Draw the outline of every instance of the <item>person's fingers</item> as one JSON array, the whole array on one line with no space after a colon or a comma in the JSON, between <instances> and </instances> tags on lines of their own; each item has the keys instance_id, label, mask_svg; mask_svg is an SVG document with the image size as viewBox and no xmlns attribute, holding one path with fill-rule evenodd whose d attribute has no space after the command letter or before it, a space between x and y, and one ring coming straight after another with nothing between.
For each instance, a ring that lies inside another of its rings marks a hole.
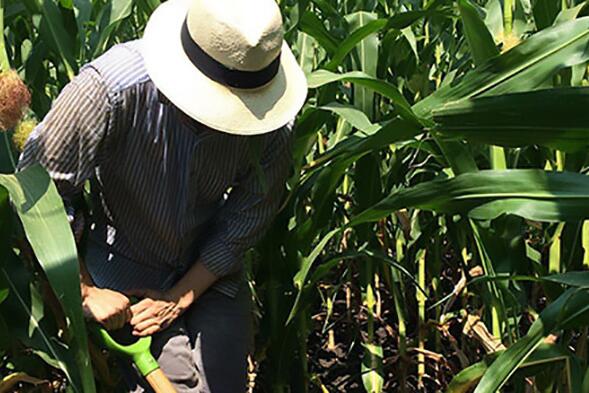
<instances>
[{"instance_id":1,"label":"person's fingers","mask_svg":"<svg viewBox=\"0 0 589 393\"><path fill-rule=\"evenodd\" d=\"M159 325L157 325L146 329L143 331L141 333L142 336L148 336L152 335L156 333L162 329Z\"/></svg>"},{"instance_id":2,"label":"person's fingers","mask_svg":"<svg viewBox=\"0 0 589 393\"><path fill-rule=\"evenodd\" d=\"M142 312L137 313L133 313L133 315L130 321L130 324L135 327L136 326L146 321L147 320L154 319L156 316L156 312L154 312L153 308L146 308L141 311Z\"/></svg>"},{"instance_id":3,"label":"person's fingers","mask_svg":"<svg viewBox=\"0 0 589 393\"><path fill-rule=\"evenodd\" d=\"M133 329L138 331L142 331L150 327L150 326L157 325L159 326L159 320L156 318L152 317L144 320L135 325L133 325Z\"/></svg>"},{"instance_id":4,"label":"person's fingers","mask_svg":"<svg viewBox=\"0 0 589 393\"><path fill-rule=\"evenodd\" d=\"M143 336L151 334L153 334L149 332L155 332L159 330L160 329L160 325L158 321L154 319L148 319L135 326L134 325L133 332L134 335Z\"/></svg>"},{"instance_id":5,"label":"person's fingers","mask_svg":"<svg viewBox=\"0 0 589 393\"><path fill-rule=\"evenodd\" d=\"M149 308L153 302L149 299L144 299L130 306L133 315L136 315L141 313L145 310Z\"/></svg>"}]
</instances>

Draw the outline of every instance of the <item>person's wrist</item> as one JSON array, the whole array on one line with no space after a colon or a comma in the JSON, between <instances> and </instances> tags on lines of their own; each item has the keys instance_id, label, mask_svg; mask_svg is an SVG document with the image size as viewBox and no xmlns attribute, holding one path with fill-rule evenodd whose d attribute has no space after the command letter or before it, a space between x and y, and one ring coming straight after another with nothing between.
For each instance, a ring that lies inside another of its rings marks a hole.
<instances>
[{"instance_id":1,"label":"person's wrist","mask_svg":"<svg viewBox=\"0 0 589 393\"><path fill-rule=\"evenodd\" d=\"M165 293L167 299L175 304L175 306L179 309L181 313L188 309L191 305L193 303L194 299L192 291L187 291L189 292L182 293L174 288Z\"/></svg>"}]
</instances>

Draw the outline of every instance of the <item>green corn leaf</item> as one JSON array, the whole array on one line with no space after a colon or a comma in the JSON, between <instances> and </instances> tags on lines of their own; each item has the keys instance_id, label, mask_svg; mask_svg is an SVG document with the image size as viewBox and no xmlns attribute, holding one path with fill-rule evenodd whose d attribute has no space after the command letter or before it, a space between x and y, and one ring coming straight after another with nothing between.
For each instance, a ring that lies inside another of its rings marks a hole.
<instances>
[{"instance_id":1,"label":"green corn leaf","mask_svg":"<svg viewBox=\"0 0 589 393\"><path fill-rule=\"evenodd\" d=\"M464 33L467 39L475 65L479 65L492 58L500 54L491 35L484 22L479 15L475 5L469 0L458 0L458 6L464 28Z\"/></svg>"},{"instance_id":2,"label":"green corn leaf","mask_svg":"<svg viewBox=\"0 0 589 393\"><path fill-rule=\"evenodd\" d=\"M309 88L318 88L327 84L339 81L348 81L373 90L378 93L391 100L396 107L399 113L404 119L418 122L416 117L406 99L395 86L385 81L379 80L359 71L354 71L343 74L337 74L324 70L319 70L308 76L308 84Z\"/></svg>"},{"instance_id":3,"label":"green corn leaf","mask_svg":"<svg viewBox=\"0 0 589 393\"><path fill-rule=\"evenodd\" d=\"M353 218L350 225L379 220L402 208L413 207L451 214L468 214L471 218L486 220L493 219L505 214L513 214L534 220L551 222L560 221L579 221L589 216L589 177L578 173L566 172L548 172L532 169L514 169L512 170L487 170L462 174L453 178L436 180L421 183L413 187L395 191L374 206Z\"/></svg>"},{"instance_id":4,"label":"green corn leaf","mask_svg":"<svg viewBox=\"0 0 589 393\"><path fill-rule=\"evenodd\" d=\"M307 74L311 72L314 66L315 54L315 50L314 45L316 42L314 38L307 34L303 32L299 31L298 36L296 48L298 53L298 63L302 70Z\"/></svg>"},{"instance_id":5,"label":"green corn leaf","mask_svg":"<svg viewBox=\"0 0 589 393\"><path fill-rule=\"evenodd\" d=\"M85 48L86 38L86 30L91 19L92 9L92 3L87 0L73 0L73 6L77 25L78 29L78 34L79 44L80 48Z\"/></svg>"},{"instance_id":6,"label":"green corn leaf","mask_svg":"<svg viewBox=\"0 0 589 393\"><path fill-rule=\"evenodd\" d=\"M36 0L43 15L43 19L41 25L41 33L45 40L54 46L62 61L69 79L73 79L77 70L77 65L74 56L74 44L73 37L69 34L65 28L65 24L59 6L52 0Z\"/></svg>"},{"instance_id":7,"label":"green corn leaf","mask_svg":"<svg viewBox=\"0 0 589 393\"><path fill-rule=\"evenodd\" d=\"M582 3L570 8L562 9L558 14L555 19L553 23L554 25L573 20L577 18L582 10L587 5Z\"/></svg>"},{"instance_id":8,"label":"green corn leaf","mask_svg":"<svg viewBox=\"0 0 589 393\"><path fill-rule=\"evenodd\" d=\"M107 12L105 12L103 26L101 30L99 39L93 51L95 57L105 51L106 46L111 39L114 32L121 22L121 21L130 16L133 8L133 0L113 0L107 4Z\"/></svg>"},{"instance_id":9,"label":"green corn leaf","mask_svg":"<svg viewBox=\"0 0 589 393\"><path fill-rule=\"evenodd\" d=\"M9 202L9 197L8 193L4 188L0 187L0 256L6 250L10 250L9 239L11 238L12 230L12 224L10 207Z\"/></svg>"},{"instance_id":10,"label":"green corn leaf","mask_svg":"<svg viewBox=\"0 0 589 393\"><path fill-rule=\"evenodd\" d=\"M391 17L388 22L388 27L399 29L399 30L407 28L420 19L432 13L433 9L434 8L426 10L415 10L403 12L397 14Z\"/></svg>"},{"instance_id":11,"label":"green corn leaf","mask_svg":"<svg viewBox=\"0 0 589 393\"><path fill-rule=\"evenodd\" d=\"M372 135L381 128L378 124L372 124L364 112L351 106L343 105L335 102L330 104L319 107L318 109L330 111L340 116L353 126L367 135Z\"/></svg>"},{"instance_id":12,"label":"green corn leaf","mask_svg":"<svg viewBox=\"0 0 589 393\"><path fill-rule=\"evenodd\" d=\"M477 98L459 101L447 104L434 112L434 120L437 124L436 129L442 133L451 136L457 136L473 142L513 147L535 144L567 151L586 150L589 145L589 113L586 109L589 104L589 88L560 88Z\"/></svg>"},{"instance_id":13,"label":"green corn leaf","mask_svg":"<svg viewBox=\"0 0 589 393\"><path fill-rule=\"evenodd\" d=\"M589 325L589 292L586 288L576 290L576 296L564 306L560 317L558 329L576 330L584 328Z\"/></svg>"},{"instance_id":14,"label":"green corn leaf","mask_svg":"<svg viewBox=\"0 0 589 393\"><path fill-rule=\"evenodd\" d=\"M582 247L584 251L583 260L583 265L585 268L589 267L589 221L585 220L582 226L581 237L581 239Z\"/></svg>"},{"instance_id":15,"label":"green corn leaf","mask_svg":"<svg viewBox=\"0 0 589 393\"><path fill-rule=\"evenodd\" d=\"M339 43L329 32L325 27L322 21L312 12L306 11L301 18L299 22L299 26L301 30L316 39L317 41L329 54L334 55L338 51Z\"/></svg>"},{"instance_id":16,"label":"green corn leaf","mask_svg":"<svg viewBox=\"0 0 589 393\"><path fill-rule=\"evenodd\" d=\"M486 372L475 390L475 393L494 393L498 391L526 360L536 348L542 344L543 338L549 334L556 325L560 309L570 298L573 292L569 291L564 294L546 308L530 328L528 332L525 336L504 352L494 361Z\"/></svg>"},{"instance_id":17,"label":"green corn leaf","mask_svg":"<svg viewBox=\"0 0 589 393\"><path fill-rule=\"evenodd\" d=\"M93 375L88 352L86 328L81 306L81 298L79 282L79 267L75 242L61 200L53 183L42 167L36 165L14 175L0 175L0 186L8 191L13 206L22 222L27 237L39 262L43 268L66 316L69 329L72 334L70 338L71 349L76 359L77 369L82 385L75 386L78 391L95 392Z\"/></svg>"},{"instance_id":18,"label":"green corn leaf","mask_svg":"<svg viewBox=\"0 0 589 393\"><path fill-rule=\"evenodd\" d=\"M297 313L303 286L306 280L312 265L322 252L329 242L340 230L339 228L331 231L325 235L313 250L309 256L303 259L301 268L295 276L293 280L294 286L298 289L298 293L286 323L287 326L293 319Z\"/></svg>"},{"instance_id":19,"label":"green corn leaf","mask_svg":"<svg viewBox=\"0 0 589 393\"><path fill-rule=\"evenodd\" d=\"M0 71L4 71L10 69L10 60L6 48L6 44L4 34L0 35ZM4 0L0 0L0 31L4 32L5 7Z\"/></svg>"},{"instance_id":20,"label":"green corn leaf","mask_svg":"<svg viewBox=\"0 0 589 393\"><path fill-rule=\"evenodd\" d=\"M589 288L589 272L585 271L580 272L569 272L557 274L553 274L540 278L543 280L552 282L572 287L583 288Z\"/></svg>"},{"instance_id":21,"label":"green corn leaf","mask_svg":"<svg viewBox=\"0 0 589 393\"><path fill-rule=\"evenodd\" d=\"M493 37L495 42L500 42L503 38L503 33L504 29L503 22L503 16L502 5L499 0L489 0L485 6L485 14L484 20L485 24L489 30Z\"/></svg>"},{"instance_id":22,"label":"green corn leaf","mask_svg":"<svg viewBox=\"0 0 589 393\"><path fill-rule=\"evenodd\" d=\"M502 353L491 365L479 383L474 393L496 393L518 369L542 343L544 338L554 331L569 324L573 320L582 316L586 319L589 312L589 292L569 289L546 307L524 337Z\"/></svg>"},{"instance_id":23,"label":"green corn leaf","mask_svg":"<svg viewBox=\"0 0 589 393\"><path fill-rule=\"evenodd\" d=\"M473 364L457 373L448 386L446 393L470 393L477 384L488 369L489 361L485 359L486 360Z\"/></svg>"},{"instance_id":24,"label":"green corn leaf","mask_svg":"<svg viewBox=\"0 0 589 393\"><path fill-rule=\"evenodd\" d=\"M375 19L365 24L361 27L355 30L343 41L339 45L337 50L333 55L330 61L325 65L324 69L331 71L335 71L341 64L348 54L362 41L367 37L383 29L387 26L388 22L386 19Z\"/></svg>"},{"instance_id":25,"label":"green corn leaf","mask_svg":"<svg viewBox=\"0 0 589 393\"><path fill-rule=\"evenodd\" d=\"M316 14L318 10L327 18L332 18L341 23L342 16L338 10L338 7L332 2L328 0L311 0L313 5L318 7L313 10Z\"/></svg>"},{"instance_id":26,"label":"green corn leaf","mask_svg":"<svg viewBox=\"0 0 589 393\"><path fill-rule=\"evenodd\" d=\"M337 144L323 155L317 158L316 163L321 163L336 159L341 160L346 160L353 156L360 157L368 153L388 146L394 143L410 139L423 132L423 129L412 122L396 119L383 125L377 130L371 134L366 131L373 131L372 126L366 127L364 136L356 134L349 136ZM369 125L365 122L364 125Z\"/></svg>"},{"instance_id":27,"label":"green corn leaf","mask_svg":"<svg viewBox=\"0 0 589 393\"><path fill-rule=\"evenodd\" d=\"M317 185L313 194L314 203L316 207L315 221L320 225L328 221L331 214L331 203L334 197L334 191L340 183L345 173L352 164L372 151L376 150L400 140L404 140L418 132L414 125L404 121L399 120L393 121L384 126L372 135L366 136L352 136L347 138L336 146L321 159L325 161L333 161L324 167L318 167L316 176L312 176L304 183L313 182Z\"/></svg>"},{"instance_id":28,"label":"green corn leaf","mask_svg":"<svg viewBox=\"0 0 589 393\"><path fill-rule=\"evenodd\" d=\"M72 353L61 343L54 339L57 330L44 315L42 296L33 284L33 278L15 254L11 253L5 256L0 267L0 285L9 289L10 293L5 302L0 305L2 315L11 317L5 320L8 333L28 347L48 364L58 369L62 370L71 383L71 387L74 392L85 392L83 385L77 372L77 365Z\"/></svg>"},{"instance_id":29,"label":"green corn leaf","mask_svg":"<svg viewBox=\"0 0 589 393\"><path fill-rule=\"evenodd\" d=\"M377 35L373 33L358 42L355 49L356 55L353 59L354 69L357 69L376 79L379 52L378 48L379 44L379 39ZM371 89L360 85L354 85L354 105L362 110L370 119L374 119L374 94ZM360 29L377 19L377 15L370 12L360 11L344 16L351 28L355 30Z\"/></svg>"},{"instance_id":30,"label":"green corn leaf","mask_svg":"<svg viewBox=\"0 0 589 393\"><path fill-rule=\"evenodd\" d=\"M322 278L328 273L330 269L334 267L337 262L344 260L368 258L376 262L380 262L389 266L413 284L423 295L427 297L425 289L420 286L416 278L404 266L392 258L379 251L375 251L368 249L364 249L352 252L348 252L333 256L326 260L321 262L321 266L318 266L315 272L307 279L309 272L309 270L303 273L300 270L297 274L305 275L298 278L302 285L312 285Z\"/></svg>"},{"instance_id":31,"label":"green corn leaf","mask_svg":"<svg viewBox=\"0 0 589 393\"><path fill-rule=\"evenodd\" d=\"M365 390L368 393L378 393L382 392L384 382L383 359L383 350L382 346L369 343L363 343L364 349L364 355L361 368L362 374L362 379Z\"/></svg>"},{"instance_id":32,"label":"green corn leaf","mask_svg":"<svg viewBox=\"0 0 589 393\"><path fill-rule=\"evenodd\" d=\"M565 362L565 368L566 386L570 387L572 393L581 393L581 389L583 374L579 359L567 348L557 344L551 344L541 343L522 364L517 371L517 374L533 376L546 369L554 367L555 363ZM471 392L483 376L489 367L490 363L497 358L497 356L505 351L491 354L482 361L474 364L462 370L453 378L445 393L466 393Z\"/></svg>"},{"instance_id":33,"label":"green corn leaf","mask_svg":"<svg viewBox=\"0 0 589 393\"><path fill-rule=\"evenodd\" d=\"M536 26L538 30L544 29L552 24L555 20L560 11L561 5L561 1L543 0L536 0L533 7L533 13Z\"/></svg>"},{"instance_id":34,"label":"green corn leaf","mask_svg":"<svg viewBox=\"0 0 589 393\"><path fill-rule=\"evenodd\" d=\"M413 111L420 117L431 117L434 109L440 108L448 102L456 100L484 95L496 95L505 93L529 90L537 87L561 69L585 62L589 59L589 16L572 21L560 24L537 33L514 48L499 56L492 58L467 75L458 82L447 85L413 106Z\"/></svg>"},{"instance_id":35,"label":"green corn leaf","mask_svg":"<svg viewBox=\"0 0 589 393\"><path fill-rule=\"evenodd\" d=\"M1 288L0 291L0 303L4 302L8 296L9 294L9 289L7 288Z\"/></svg>"},{"instance_id":36,"label":"green corn leaf","mask_svg":"<svg viewBox=\"0 0 589 393\"><path fill-rule=\"evenodd\" d=\"M447 138L442 138L438 137L436 140L438 144L455 175L470 172L476 172L478 168L474 159L471 153L468 149L468 146L460 141L450 140Z\"/></svg>"}]
</instances>

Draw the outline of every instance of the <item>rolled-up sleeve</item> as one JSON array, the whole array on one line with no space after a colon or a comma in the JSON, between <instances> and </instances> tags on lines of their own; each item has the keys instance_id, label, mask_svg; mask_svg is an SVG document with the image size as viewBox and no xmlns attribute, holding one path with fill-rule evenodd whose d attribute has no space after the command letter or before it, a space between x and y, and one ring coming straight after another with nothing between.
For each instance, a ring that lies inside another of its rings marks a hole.
<instances>
[{"instance_id":1,"label":"rolled-up sleeve","mask_svg":"<svg viewBox=\"0 0 589 393\"><path fill-rule=\"evenodd\" d=\"M108 130L109 118L111 107L106 86L97 71L91 67L86 67L63 89L49 112L28 138L19 160L18 169L21 170L33 164L38 163L44 167L57 185L61 195L65 198L72 197L81 191L85 181L94 174L94 170L100 157L100 147L103 142Z\"/></svg>"},{"instance_id":2,"label":"rolled-up sleeve","mask_svg":"<svg viewBox=\"0 0 589 393\"><path fill-rule=\"evenodd\" d=\"M208 237L200 251L200 259L207 269L219 277L238 272L242 266L244 252L253 246L264 234L278 210L292 161L290 147L292 123L272 133L262 152L259 166L254 166L231 191L226 202L215 217L214 228L212 235Z\"/></svg>"}]
</instances>

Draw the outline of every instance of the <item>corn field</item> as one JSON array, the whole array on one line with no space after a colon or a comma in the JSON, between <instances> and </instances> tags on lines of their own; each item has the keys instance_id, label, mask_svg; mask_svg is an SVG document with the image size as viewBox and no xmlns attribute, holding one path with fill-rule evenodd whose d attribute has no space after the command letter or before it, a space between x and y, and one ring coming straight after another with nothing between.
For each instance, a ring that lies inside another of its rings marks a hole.
<instances>
[{"instance_id":1,"label":"corn field","mask_svg":"<svg viewBox=\"0 0 589 393\"><path fill-rule=\"evenodd\" d=\"M589 5L575 0L280 0L287 40L308 77L308 101L296 120L293 147L294 166L281 209L268 234L246 257L248 281L254 303L256 343L249 362L249 392L319 392L576 393L589 392L589 176L589 71ZM122 385L110 359L89 341L81 309L76 245L58 195L46 172L37 166L14 175L20 145L66 83L74 77L80 67L115 44L139 37L158 0L0 0L0 66L3 71L0 90L0 115L5 116L16 99L7 85L9 69L15 70L31 91L30 107L18 125L3 125L0 135L0 313L0 392L114 392Z\"/></svg>"}]
</instances>

